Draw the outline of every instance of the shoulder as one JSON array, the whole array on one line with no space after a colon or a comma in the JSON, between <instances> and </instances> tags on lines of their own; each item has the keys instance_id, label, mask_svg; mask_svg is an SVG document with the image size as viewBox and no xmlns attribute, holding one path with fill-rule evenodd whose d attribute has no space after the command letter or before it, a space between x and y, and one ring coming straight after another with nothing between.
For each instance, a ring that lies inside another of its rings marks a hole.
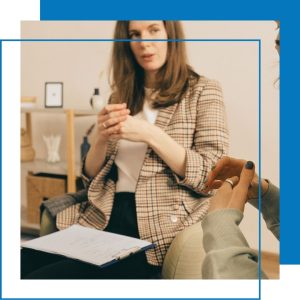
<instances>
[{"instance_id":1,"label":"shoulder","mask_svg":"<svg viewBox=\"0 0 300 300\"><path fill-rule=\"evenodd\" d=\"M222 90L220 83L216 80L208 78L204 76L200 76L197 80L191 81L188 89L186 94L186 98L190 101L197 101L203 98L214 98L222 100L223 99L223 95Z\"/></svg>"},{"instance_id":2,"label":"shoulder","mask_svg":"<svg viewBox=\"0 0 300 300\"><path fill-rule=\"evenodd\" d=\"M217 81L218 80L208 78L204 76L200 76L198 80L191 86L191 90L199 91L208 90L216 90L222 92L221 84Z\"/></svg>"}]
</instances>

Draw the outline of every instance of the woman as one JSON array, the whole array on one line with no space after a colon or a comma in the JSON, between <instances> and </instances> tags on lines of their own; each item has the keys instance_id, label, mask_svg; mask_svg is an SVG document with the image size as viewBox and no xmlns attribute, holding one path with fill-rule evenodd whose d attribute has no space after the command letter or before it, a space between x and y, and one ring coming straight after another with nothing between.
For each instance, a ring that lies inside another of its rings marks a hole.
<instances>
[{"instance_id":1,"label":"woman","mask_svg":"<svg viewBox=\"0 0 300 300\"><path fill-rule=\"evenodd\" d=\"M180 22L174 21L117 21L114 39L130 39L130 42L114 41L112 58L113 90L110 103L98 114L96 138L84 162L83 176L88 188L88 201L74 205L57 214L57 228L62 229L76 223L86 226L148 240L156 244L156 248L138 256L131 257L127 272L119 262L111 278L149 278L158 275L167 249L177 233L186 227L200 221L207 212L208 202L201 192L207 174L213 164L227 151L228 137L221 89L217 83L195 73L186 61L185 43L168 41L165 39L183 39L184 35ZM74 272L74 265L79 263L72 262L72 274L64 274L64 279L72 276L84 278L102 278L104 273L92 275L92 271L83 273L80 269ZM29 277L46 276L40 272ZM58 262L55 267L62 268L62 263Z\"/></svg>"}]
</instances>

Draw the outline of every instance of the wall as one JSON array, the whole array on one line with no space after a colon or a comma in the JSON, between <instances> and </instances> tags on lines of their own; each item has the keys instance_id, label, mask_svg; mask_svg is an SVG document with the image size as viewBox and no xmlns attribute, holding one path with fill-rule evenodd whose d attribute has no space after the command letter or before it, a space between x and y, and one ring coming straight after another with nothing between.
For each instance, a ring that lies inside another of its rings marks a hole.
<instances>
[{"instance_id":1,"label":"wall","mask_svg":"<svg viewBox=\"0 0 300 300\"><path fill-rule=\"evenodd\" d=\"M259 52L258 43L253 41L188 41L187 44L189 61L198 73L217 80L221 83L223 89L230 133L230 155L253 160L258 168L258 126L259 64ZM21 96L36 96L38 100L38 107L44 107L44 84L48 81L62 81L64 85L64 108L89 109L89 100L95 87L99 87L105 98L109 96L109 89L106 72L110 61L111 42L52 42L22 42L21 49ZM274 21L238 21L232 22L226 21L184 21L184 26L187 39L261 39L261 120L262 150L261 161L262 175L279 186L279 91L274 82L279 76L278 56L274 46L276 34ZM27 22L22 22L22 38L62 39L66 38L81 39L112 38L114 21L96 22ZM45 146L42 141L42 134L58 133L62 134L61 157L65 160L65 121L63 116L51 117L45 113L33 116L33 134L34 146L38 158L44 159L46 155ZM251 246L257 248L258 216L256 210L247 205L244 220L241 227ZM262 248L268 251L279 252L278 243L263 224L262 233ZM76 144L79 145L85 131L94 121L94 117L76 119ZM75 157L79 160L79 146Z\"/></svg>"}]
</instances>

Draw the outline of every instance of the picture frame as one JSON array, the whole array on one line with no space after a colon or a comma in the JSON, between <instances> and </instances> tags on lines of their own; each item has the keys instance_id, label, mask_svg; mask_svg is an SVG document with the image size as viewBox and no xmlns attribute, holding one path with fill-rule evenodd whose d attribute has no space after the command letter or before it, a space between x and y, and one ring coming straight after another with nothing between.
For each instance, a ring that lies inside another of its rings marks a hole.
<instances>
[{"instance_id":1,"label":"picture frame","mask_svg":"<svg viewBox=\"0 0 300 300\"><path fill-rule=\"evenodd\" d=\"M45 108L62 108L63 106L63 82L46 82L45 85Z\"/></svg>"}]
</instances>

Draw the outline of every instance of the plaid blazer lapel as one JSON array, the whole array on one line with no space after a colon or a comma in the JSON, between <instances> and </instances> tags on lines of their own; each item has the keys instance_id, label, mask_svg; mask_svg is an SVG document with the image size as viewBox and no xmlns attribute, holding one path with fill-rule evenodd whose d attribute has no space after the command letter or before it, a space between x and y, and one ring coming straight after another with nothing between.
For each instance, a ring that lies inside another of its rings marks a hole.
<instances>
[{"instance_id":1,"label":"plaid blazer lapel","mask_svg":"<svg viewBox=\"0 0 300 300\"><path fill-rule=\"evenodd\" d=\"M154 125L164 130L166 129L175 112L177 107L178 107L178 103L176 103L168 107L160 109L159 111ZM150 154L153 150L148 146L144 161L140 172L139 180L144 177L148 177L148 176L153 170L153 162L151 161Z\"/></svg>"},{"instance_id":2,"label":"plaid blazer lapel","mask_svg":"<svg viewBox=\"0 0 300 300\"><path fill-rule=\"evenodd\" d=\"M171 120L178 105L178 103L176 103L168 107L160 109L159 111L155 122L154 125L160 128L165 131ZM149 146L146 153L146 159L149 155L149 154L152 150Z\"/></svg>"},{"instance_id":3,"label":"plaid blazer lapel","mask_svg":"<svg viewBox=\"0 0 300 300\"><path fill-rule=\"evenodd\" d=\"M158 113L158 115L155 122L155 125L163 130L167 127L178 105L178 103L176 103L168 107L160 109Z\"/></svg>"}]
</instances>

